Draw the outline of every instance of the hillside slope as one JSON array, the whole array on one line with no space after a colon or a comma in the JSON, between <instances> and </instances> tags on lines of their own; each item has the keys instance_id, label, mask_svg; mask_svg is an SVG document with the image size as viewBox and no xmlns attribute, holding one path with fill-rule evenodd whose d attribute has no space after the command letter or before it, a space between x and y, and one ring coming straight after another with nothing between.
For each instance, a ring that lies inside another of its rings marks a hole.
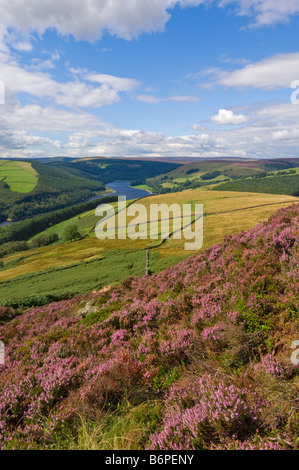
<instances>
[{"instance_id":1,"label":"hillside slope","mask_svg":"<svg viewBox=\"0 0 299 470\"><path fill-rule=\"evenodd\" d=\"M180 167L181 165L177 163L164 162L153 160L122 159L112 158L85 158L67 162L52 162L50 167L62 169L71 174L89 179L89 178L98 180L104 183L108 183L117 180L132 181L156 176L167 173Z\"/></svg>"},{"instance_id":2,"label":"hillside slope","mask_svg":"<svg viewBox=\"0 0 299 470\"><path fill-rule=\"evenodd\" d=\"M73 175L69 173L63 168L58 168L43 164L36 161L31 161L31 168L35 173L38 182L33 186L32 190L26 193L22 193L14 191L10 188L6 181L0 181L0 221L4 220L8 218L15 219L30 217L39 214L63 208L75 204L81 203L85 201L89 198L106 190L105 185L101 182ZM11 178L13 181L18 175L17 169L12 169ZM19 166L22 163L18 162Z\"/></svg>"},{"instance_id":3,"label":"hillside slope","mask_svg":"<svg viewBox=\"0 0 299 470\"><path fill-rule=\"evenodd\" d=\"M3 449L23 448L175 449L298 449L298 367L291 362L292 342L299 339L298 322L299 278L299 204L277 211L269 221L241 234L226 237L225 241L155 276L129 279L119 287L33 309L24 313L2 308L0 312L2 323L0 338L6 346L6 366L0 366L0 444Z\"/></svg>"}]
</instances>

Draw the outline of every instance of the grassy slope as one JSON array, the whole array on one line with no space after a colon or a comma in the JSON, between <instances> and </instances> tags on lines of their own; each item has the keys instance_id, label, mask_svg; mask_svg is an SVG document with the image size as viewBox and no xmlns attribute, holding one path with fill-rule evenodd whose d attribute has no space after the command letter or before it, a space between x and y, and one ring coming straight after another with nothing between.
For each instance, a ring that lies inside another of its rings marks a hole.
<instances>
[{"instance_id":1,"label":"grassy slope","mask_svg":"<svg viewBox=\"0 0 299 470\"><path fill-rule=\"evenodd\" d=\"M1 420L0 449L69 449L128 450L141 449L164 450L259 450L298 449L299 420L296 411L298 400L298 368L291 363L292 343L298 334L298 234L299 204L279 211L267 223L259 225L248 232L227 238L225 242L156 276L132 280L116 288L26 311L14 319L15 311L0 309L0 339L6 344L6 367L0 367Z\"/></svg>"},{"instance_id":2,"label":"grassy slope","mask_svg":"<svg viewBox=\"0 0 299 470\"><path fill-rule=\"evenodd\" d=\"M38 180L38 174L36 170L32 167L31 163L27 162L16 161L0 160L0 180L8 185L11 190L20 193L29 193L34 189L37 184Z\"/></svg>"},{"instance_id":3,"label":"grassy slope","mask_svg":"<svg viewBox=\"0 0 299 470\"><path fill-rule=\"evenodd\" d=\"M143 275L145 268L145 257L144 248L157 245L160 241L142 240L109 240L101 241L96 238L94 233L89 233L88 237L76 242L65 244L59 244L9 256L4 259L6 269L0 273L0 305L14 299L19 299L52 293L71 294L87 292L93 289L102 287L108 283L120 283L128 275ZM248 229L258 223L265 220L278 208L298 199L286 196L278 196L255 194L219 192L198 190L180 192L169 195L154 196L144 199L144 205L148 208L150 203L203 203L206 215L204 219L204 243L203 250L222 240L226 235ZM158 272L170 265L176 264L180 259L193 254L184 250L184 240L175 240L171 238L158 248L151 250L150 255L150 269L154 272ZM98 220L94 215L88 212L75 219L83 232L89 232ZM61 233L67 222L55 226L50 229L52 233L56 232ZM85 262L92 262L86 266Z\"/></svg>"}]
</instances>

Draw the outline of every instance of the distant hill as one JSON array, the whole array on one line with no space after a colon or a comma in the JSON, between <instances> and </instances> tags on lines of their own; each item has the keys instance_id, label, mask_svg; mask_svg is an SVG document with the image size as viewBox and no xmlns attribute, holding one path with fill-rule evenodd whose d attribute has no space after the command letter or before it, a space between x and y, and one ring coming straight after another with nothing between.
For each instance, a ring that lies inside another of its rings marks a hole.
<instances>
[{"instance_id":1,"label":"distant hill","mask_svg":"<svg viewBox=\"0 0 299 470\"><path fill-rule=\"evenodd\" d=\"M204 186L215 184L228 183L225 185L221 184L221 189L241 191L254 191L254 185L243 185L243 180L250 178L257 178L265 176L271 176L272 173L278 173L273 176L286 176L292 169L295 174L299 169L299 159L291 159L256 160L248 159L207 159L203 161L190 162L164 175L160 175L154 178L149 178L143 183L151 188L156 193L163 193L179 191L186 189L193 189ZM282 184L281 191L276 194L294 194L294 191L290 193L286 186ZM272 192L269 185L265 186L265 191L260 190L257 192ZM286 192L281 192L284 187L286 188ZM283 174L279 175L279 172L286 172ZM262 188L260 182L258 187ZM242 186L247 189L240 189Z\"/></svg>"},{"instance_id":2,"label":"distant hill","mask_svg":"<svg viewBox=\"0 0 299 470\"><path fill-rule=\"evenodd\" d=\"M183 179L188 178L192 174L193 177L199 177L206 172L219 171L224 176L231 178L241 176L249 176L264 171L275 171L288 169L296 167L299 167L299 157L298 159L270 160L233 159L208 159L201 161L190 162L170 172L167 176L176 179ZM156 180L160 180L162 178L157 176Z\"/></svg>"},{"instance_id":3,"label":"distant hill","mask_svg":"<svg viewBox=\"0 0 299 470\"><path fill-rule=\"evenodd\" d=\"M55 162L48 164L52 167L63 169L69 173L77 176L99 180L104 183L107 183L118 180L125 180L129 181L142 180L164 174L179 168L182 164L148 160L122 159L110 158L112 159L102 158L95 158L78 159L71 162Z\"/></svg>"}]
</instances>

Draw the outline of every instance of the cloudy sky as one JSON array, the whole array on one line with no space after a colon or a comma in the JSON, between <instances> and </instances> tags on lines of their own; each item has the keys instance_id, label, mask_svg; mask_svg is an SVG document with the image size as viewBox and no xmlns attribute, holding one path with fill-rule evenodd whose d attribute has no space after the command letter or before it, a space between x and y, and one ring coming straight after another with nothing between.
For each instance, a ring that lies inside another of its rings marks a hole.
<instances>
[{"instance_id":1,"label":"cloudy sky","mask_svg":"<svg viewBox=\"0 0 299 470\"><path fill-rule=\"evenodd\" d=\"M224 156L264 158L298 156L299 128L299 81L299 0L42 0L0 0L0 157L83 156L177 156L210 157Z\"/></svg>"}]
</instances>

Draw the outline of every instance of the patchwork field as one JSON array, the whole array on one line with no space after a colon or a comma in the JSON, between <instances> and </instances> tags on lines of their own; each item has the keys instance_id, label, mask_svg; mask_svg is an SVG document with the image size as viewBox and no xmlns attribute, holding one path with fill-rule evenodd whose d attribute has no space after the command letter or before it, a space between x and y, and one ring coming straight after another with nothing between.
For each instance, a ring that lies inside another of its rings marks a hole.
<instances>
[{"instance_id":1,"label":"patchwork field","mask_svg":"<svg viewBox=\"0 0 299 470\"><path fill-rule=\"evenodd\" d=\"M57 244L8 256L3 259L4 269L0 271L0 305L42 303L51 295L55 299L99 289L108 284L117 284L129 276L141 276L145 274L146 255L145 249L150 248L149 263L151 272L156 273L188 256L193 255L193 251L185 251L184 246L185 240L174 240L173 237L161 244L161 240L97 240L94 228L99 219L92 210L67 221L52 227L44 233L59 233L60 239ZM298 202L298 198L278 195L213 191L198 189L167 195L151 196L141 201L149 212L149 204L177 204L197 203L204 204L204 237L202 250L222 241L226 235L238 233L268 219L278 208ZM75 222L84 238L71 243L64 243L62 236L64 227Z\"/></svg>"},{"instance_id":2,"label":"patchwork field","mask_svg":"<svg viewBox=\"0 0 299 470\"><path fill-rule=\"evenodd\" d=\"M0 181L7 184L11 190L20 193L29 193L34 189L37 184L38 180L38 174L29 162L14 161L0 160Z\"/></svg>"}]
</instances>

